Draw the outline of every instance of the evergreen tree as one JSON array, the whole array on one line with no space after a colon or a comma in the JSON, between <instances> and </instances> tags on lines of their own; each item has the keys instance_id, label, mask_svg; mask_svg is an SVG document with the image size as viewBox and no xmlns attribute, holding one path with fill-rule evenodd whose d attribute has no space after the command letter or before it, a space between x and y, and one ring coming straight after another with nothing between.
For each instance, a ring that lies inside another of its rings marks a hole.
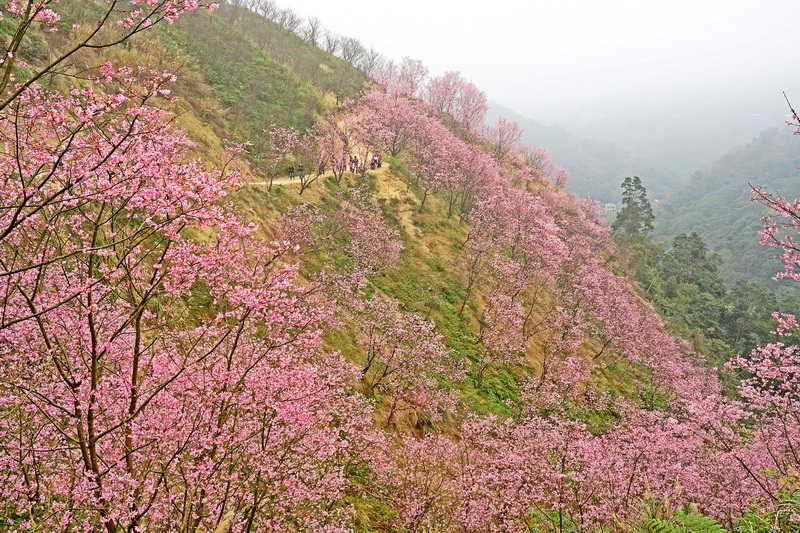
<instances>
[{"instance_id":1,"label":"evergreen tree","mask_svg":"<svg viewBox=\"0 0 800 533\"><path fill-rule=\"evenodd\" d=\"M665 281L665 291L668 296L672 297L680 284L689 284L696 285L701 292L708 293L717 298L725 297L726 289L724 282L719 273L718 267L723 262L717 253L709 253L708 246L700 235L695 231L690 234L682 233L674 238L671 249L666 252L662 260L662 275Z\"/></svg>"},{"instance_id":2,"label":"evergreen tree","mask_svg":"<svg viewBox=\"0 0 800 533\"><path fill-rule=\"evenodd\" d=\"M621 186L623 190L622 208L618 213L612 225L613 234L625 240L638 240L649 235L653 230L654 217L650 203L647 197L647 192L638 176L626 177Z\"/></svg>"}]
</instances>

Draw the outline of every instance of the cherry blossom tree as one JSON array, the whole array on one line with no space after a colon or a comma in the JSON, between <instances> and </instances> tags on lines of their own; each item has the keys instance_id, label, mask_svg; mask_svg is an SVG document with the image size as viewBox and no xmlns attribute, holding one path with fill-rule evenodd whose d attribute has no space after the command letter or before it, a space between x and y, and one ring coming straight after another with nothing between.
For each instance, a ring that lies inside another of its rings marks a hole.
<instances>
[{"instance_id":1,"label":"cherry blossom tree","mask_svg":"<svg viewBox=\"0 0 800 533\"><path fill-rule=\"evenodd\" d=\"M739 391L753 414L752 422L755 426L758 437L752 448L758 451L757 456L770 458L764 470L774 472L779 478L788 479L795 477L799 462L797 445L800 416L799 402L800 398L800 347L789 343L800 334L795 315L774 313L778 323L775 333L783 340L758 347L748 355L735 358L728 365L733 369L743 371L746 377L742 381ZM776 279L800 280L796 267L800 264L796 235L800 230L800 200L790 201L760 189L753 188L753 200L769 207L773 211L763 218L765 225L761 232L761 244L781 248L785 270L775 275ZM773 495L777 494L774 485L770 486L770 479L754 468L750 468L751 477L763 487L771 486Z\"/></svg>"},{"instance_id":2,"label":"cherry blossom tree","mask_svg":"<svg viewBox=\"0 0 800 533\"><path fill-rule=\"evenodd\" d=\"M405 56L400 64L390 61L386 63L371 73L372 78L382 87L387 94L410 98L418 97L424 82L428 75L428 68L420 61Z\"/></svg>"},{"instance_id":3,"label":"cherry blossom tree","mask_svg":"<svg viewBox=\"0 0 800 533\"><path fill-rule=\"evenodd\" d=\"M783 253L781 257L784 263L785 268L784 272L778 273L775 278L782 279L791 279L795 281L800 281L800 272L795 271L800 264L800 246L797 241L796 233L800 233L800 199L789 201L782 197L770 194L763 189L752 188L753 196L752 201L758 202L769 207L772 213L762 219L765 224L764 229L760 232L762 244L780 248Z\"/></svg>"},{"instance_id":4,"label":"cherry blossom tree","mask_svg":"<svg viewBox=\"0 0 800 533\"><path fill-rule=\"evenodd\" d=\"M294 152L301 143L301 137L299 132L292 128L285 128L274 125L266 132L269 140L269 147L268 152L265 157L260 154L258 156L259 162L264 165L268 179L268 190L272 191L272 186L275 178L279 173L282 165Z\"/></svg>"},{"instance_id":5,"label":"cherry blossom tree","mask_svg":"<svg viewBox=\"0 0 800 533\"><path fill-rule=\"evenodd\" d=\"M346 228L349 234L349 242L343 244L342 248L349 256L352 262L362 270L371 274L390 267L397 263L404 248L397 231L387 226L378 207L365 191L354 189L350 198L342 201L337 211L334 215L334 224Z\"/></svg>"},{"instance_id":6,"label":"cherry blossom tree","mask_svg":"<svg viewBox=\"0 0 800 533\"><path fill-rule=\"evenodd\" d=\"M453 125L458 124L468 134L473 135L479 132L483 124L488 108L486 94L470 82L463 79L460 73L450 71L439 77L431 79L426 86L424 93L425 101L440 113L450 118Z\"/></svg>"},{"instance_id":7,"label":"cherry blossom tree","mask_svg":"<svg viewBox=\"0 0 800 533\"><path fill-rule=\"evenodd\" d=\"M397 414L402 411L412 410L432 416L440 416L445 412L455 412L456 400L452 391L447 391L439 386L438 379L460 380L463 376L463 371L443 343L443 338L435 329L435 324L415 314L398 310L396 301L374 298L361 305L360 313L356 316L356 331L365 354L365 362L362 369L363 381L371 394L381 393L389 397L386 423L390 426L395 423Z\"/></svg>"},{"instance_id":8,"label":"cherry blossom tree","mask_svg":"<svg viewBox=\"0 0 800 533\"><path fill-rule=\"evenodd\" d=\"M487 97L486 93L470 82L464 82L461 86L458 96L457 105L454 116L456 120L467 133L471 135L475 135L479 133L484 123L488 109Z\"/></svg>"},{"instance_id":9,"label":"cherry blossom tree","mask_svg":"<svg viewBox=\"0 0 800 533\"><path fill-rule=\"evenodd\" d=\"M467 149L464 144L435 119L427 117L419 128L411 141L411 151L410 166L417 180L421 182L423 194L419 210L423 211L429 192L437 192L445 189L456 191L462 175L461 168Z\"/></svg>"},{"instance_id":10,"label":"cherry blossom tree","mask_svg":"<svg viewBox=\"0 0 800 533\"><path fill-rule=\"evenodd\" d=\"M552 177L554 184L560 188L566 189L569 183L569 173L562 167L557 166L554 170Z\"/></svg>"},{"instance_id":11,"label":"cherry blossom tree","mask_svg":"<svg viewBox=\"0 0 800 533\"><path fill-rule=\"evenodd\" d=\"M378 495L390 504L393 513L387 524L392 530L413 532L420 531L450 531L452 508L456 501L452 488L453 470L458 451L457 444L442 435L430 435L420 438L410 436L398 438L375 450L371 463L377 477Z\"/></svg>"},{"instance_id":12,"label":"cherry blossom tree","mask_svg":"<svg viewBox=\"0 0 800 533\"><path fill-rule=\"evenodd\" d=\"M152 529L184 532L232 527L241 529L336 530L345 518L335 507L346 484L340 459L348 456L358 437L369 432L369 410L347 389L358 377L338 355L323 352L319 335L332 307L318 300L318 291L296 285L297 268L283 260L288 244L259 242L253 225L240 221L224 196L239 183L236 173L210 169L186 156L192 144L179 132L171 130L169 116L156 105L172 75L106 66L96 84L65 97L31 85L5 109L0 134L4 147L0 165L7 169L1 214L0 274L3 284L0 354L4 385L0 391L0 468L4 473L2 496L11 527L20 530L77 528L108 531Z\"/></svg>"},{"instance_id":13,"label":"cherry blossom tree","mask_svg":"<svg viewBox=\"0 0 800 533\"><path fill-rule=\"evenodd\" d=\"M24 0L7 2L0 13L10 26L9 37L3 41L4 56L0 61L0 111L9 106L30 87L47 74L62 66L79 51L87 49L99 50L115 46L161 22L172 23L184 13L202 7L215 10L219 5L212 1L203 2L195 0L135 0L128 2L113 0L104 5L92 27L74 43L51 59L45 65L34 67L33 73L19 83L15 83L13 72L20 61L19 49L32 26L41 25L51 31L56 31L60 16L54 9L58 1L48 0Z\"/></svg>"},{"instance_id":14,"label":"cherry blossom tree","mask_svg":"<svg viewBox=\"0 0 800 533\"><path fill-rule=\"evenodd\" d=\"M354 189L347 195L340 196L338 205L329 213L324 213L317 205L301 204L290 209L278 223L281 233L286 239L301 245L305 254L318 254L325 259L325 264L338 266L336 274L330 272L330 266L323 272L317 273L318 281L326 284L335 298L345 307L353 305L353 299L357 300L368 283L367 276L381 272L397 263L404 248L397 231L387 227L377 206L365 191Z\"/></svg>"},{"instance_id":15,"label":"cherry blossom tree","mask_svg":"<svg viewBox=\"0 0 800 533\"><path fill-rule=\"evenodd\" d=\"M524 144L521 148L521 153L533 170L535 175L539 177L549 176L552 172L553 165L548 150L542 147L530 147Z\"/></svg>"},{"instance_id":16,"label":"cherry blossom tree","mask_svg":"<svg viewBox=\"0 0 800 533\"><path fill-rule=\"evenodd\" d=\"M520 125L515 122L509 120L501 117L497 121L487 132L487 138L494 148L494 156L501 163L507 155L518 148L521 137L523 131Z\"/></svg>"},{"instance_id":17,"label":"cherry blossom tree","mask_svg":"<svg viewBox=\"0 0 800 533\"><path fill-rule=\"evenodd\" d=\"M395 157L408 148L413 138L417 135L427 119L423 110L417 101L406 98L397 94L391 94L378 90L372 90L362 96L352 112L363 117L371 135L378 147Z\"/></svg>"},{"instance_id":18,"label":"cherry blossom tree","mask_svg":"<svg viewBox=\"0 0 800 533\"><path fill-rule=\"evenodd\" d=\"M350 133L346 130L347 122L339 113L329 112L315 125L321 158L323 156L331 167L336 183L340 185L347 166L347 159L353 151L352 141Z\"/></svg>"},{"instance_id":19,"label":"cherry blossom tree","mask_svg":"<svg viewBox=\"0 0 800 533\"><path fill-rule=\"evenodd\" d=\"M525 311L522 305L510 296L496 290L488 295L486 303L481 312L479 329L476 341L481 357L477 378L479 382L490 367L502 365L519 364L523 362L527 344L522 327L525 315Z\"/></svg>"},{"instance_id":20,"label":"cherry blossom tree","mask_svg":"<svg viewBox=\"0 0 800 533\"><path fill-rule=\"evenodd\" d=\"M169 73L103 65L96 78L65 96L45 91L32 80L12 85L13 53L1 65L5 103L0 105L0 470L3 528L13 531L349 531L355 476L385 505L381 527L401 531L607 530L641 517L640 501L689 505L730 521L755 501L776 501L783 480L797 475L798 348L780 342L764 346L730 365L746 372L739 404L723 398L717 375L667 332L661 319L608 264L614 245L594 203L564 193L566 174L541 150L520 145L520 126L501 120L484 141L471 142L485 112L485 95L454 72L432 80L423 93L427 70L417 61L383 65L376 79L383 86L321 122L308 136L272 128L270 175L289 157L305 163L301 192L330 165L341 182L346 155L381 150L403 157L424 191L420 211L430 191L443 194L450 216L459 211L469 233L458 261L466 290L458 315L471 304L478 379L497 366L527 364L508 418L465 413L449 383L463 379L466 372L433 321L413 313L368 283L398 262L404 246L366 190L350 189L317 204L289 208L274 243L261 239L262 231L240 218L228 195L240 185L237 173L190 159L191 143L170 125ZM97 32L76 49L105 45L195 8L195 2L110 2ZM784 251L785 277L797 279L799 205L758 190L756 199L775 209L761 237ZM51 2L30 0L2 8L15 31L5 48L14 52L29 24L57 25ZM348 326L354 351L345 355L325 349L325 332ZM794 316L779 316L779 334L787 338L798 334ZM452 117L451 131L418 99L421 95L436 111ZM399 423L404 413L418 418L403 434ZM341 50L356 62L361 52L351 42ZM390 431L375 429L379 416Z\"/></svg>"},{"instance_id":21,"label":"cherry blossom tree","mask_svg":"<svg viewBox=\"0 0 800 533\"><path fill-rule=\"evenodd\" d=\"M305 190L324 175L329 161L328 144L325 142L331 140L325 138L323 133L317 128L312 128L300 137L294 153L296 164L296 170L300 185L299 195L302 195Z\"/></svg>"},{"instance_id":22,"label":"cherry blossom tree","mask_svg":"<svg viewBox=\"0 0 800 533\"><path fill-rule=\"evenodd\" d=\"M458 207L461 220L469 220L473 210L481 198L490 196L490 191L495 190L499 187L500 179L500 172L496 162L490 155L480 150L473 150L468 152L465 159L460 161L462 175L459 185L460 189L457 194Z\"/></svg>"}]
</instances>

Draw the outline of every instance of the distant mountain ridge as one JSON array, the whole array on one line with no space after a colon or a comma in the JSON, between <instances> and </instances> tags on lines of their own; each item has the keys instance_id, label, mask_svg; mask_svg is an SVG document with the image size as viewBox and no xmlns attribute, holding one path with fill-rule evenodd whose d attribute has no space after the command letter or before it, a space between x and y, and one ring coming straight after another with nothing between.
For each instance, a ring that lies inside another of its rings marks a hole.
<instances>
[{"instance_id":1,"label":"distant mountain ridge","mask_svg":"<svg viewBox=\"0 0 800 533\"><path fill-rule=\"evenodd\" d=\"M750 202L750 184L790 197L800 196L800 145L790 129L774 127L762 131L747 143L733 148L712 163L702 165L706 170L695 170L691 175L676 171L686 162L676 162L673 168L667 168L669 146L662 146L663 154L652 153L652 159L613 142L592 137L577 136L560 126L546 126L536 121L527 119L493 102L490 108L490 118L502 116L520 123L524 129L523 140L530 145L546 147L555 163L564 166L570 174L569 189L580 196L588 196L602 203L619 203L620 193L619 185L626 176L640 175L656 214L654 238L668 241L678 234L696 231L721 258L720 273L730 286L739 280L759 281L781 296L797 293L797 289L790 284L776 282L771 278L783 268L774 248L760 246L758 232L762 227L761 217L767 213L765 207ZM696 136L695 143L708 138L701 130L688 128L688 139L677 139L679 143L691 142L692 136ZM765 118L754 116L751 125L742 129L746 131L763 122ZM700 150L689 158L701 164ZM744 135L740 132L724 137L731 140ZM676 127L674 123L662 125L666 130ZM721 149L720 139L715 139L716 149ZM620 131L610 133L611 137L620 135ZM676 120L693 120L678 116ZM705 150L706 156L714 150Z\"/></svg>"},{"instance_id":2,"label":"distant mountain ridge","mask_svg":"<svg viewBox=\"0 0 800 533\"><path fill-rule=\"evenodd\" d=\"M777 81L770 83L764 81L759 87L721 88L691 91L665 99L652 95L623 95L598 101L575 110L568 118L561 119L558 123L571 131L581 131L585 136L597 137L616 143L660 167L686 177L698 170L704 170L733 147L744 144L765 129L781 125L788 111L780 91L786 87Z\"/></svg>"}]
</instances>

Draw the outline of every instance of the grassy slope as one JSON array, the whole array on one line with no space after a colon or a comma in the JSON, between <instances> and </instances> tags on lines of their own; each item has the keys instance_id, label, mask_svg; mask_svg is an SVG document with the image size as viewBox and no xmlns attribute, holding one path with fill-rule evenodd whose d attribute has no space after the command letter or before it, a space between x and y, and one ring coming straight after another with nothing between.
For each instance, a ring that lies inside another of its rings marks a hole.
<instances>
[{"instance_id":1,"label":"grassy slope","mask_svg":"<svg viewBox=\"0 0 800 533\"><path fill-rule=\"evenodd\" d=\"M143 65L179 73L172 94L178 97L176 122L197 144L195 154L213 164L224 164L226 140L247 141L256 153L262 148L263 130L271 124L307 128L328 104L357 94L365 80L363 73L254 13L225 4L216 12L201 11L182 17L177 24L140 35L124 44L98 53L89 51L74 58L74 69L89 70L109 60L118 65ZM373 279L373 288L397 299L404 308L434 320L450 347L466 362L478 362L474 341L478 321L477 314L485 296L478 287L468 298L463 314L459 312L467 289L460 273L461 244L466 240L468 228L454 217L448 218L444 200L429 195L424 212L418 212L423 191L405 185L410 181L401 160L390 160L382 172L368 173L369 185L389 224L400 232L406 249L398 266ZM292 186L272 188L249 185L236 192L234 199L245 216L257 223L266 237L272 237L271 221L291 204L309 202L334 207L339 186L329 180L320 180L300 197ZM536 344L531 345L525 365L498 371L479 381L470 376L463 383L444 385L458 387L467 406L478 413L510 414L522 379L534 372L540 358ZM72 23L93 17L93 3L80 0L67 0L61 4L62 24L60 33L48 35L30 33L29 61L45 61L48 47L66 46L84 28L71 30ZM624 395L636 395L630 383L636 371L625 365L609 364L604 374L596 376L600 389L613 389ZM327 342L357 363L360 355L351 336L347 331L331 333ZM234 165L245 172L245 182L259 172L251 160L233 160ZM353 176L342 186L362 185ZM54 81L52 87L65 89L64 81Z\"/></svg>"},{"instance_id":2,"label":"grassy slope","mask_svg":"<svg viewBox=\"0 0 800 533\"><path fill-rule=\"evenodd\" d=\"M274 24L248 12L224 6L217 13L200 12L184 18L172 27L162 28L161 41L143 39L129 50L147 60L146 50L162 49L180 69L175 95L179 97L180 124L199 144L198 154L215 159L221 158L221 138L252 142L256 151L263 139L262 130L273 123L302 129L311 125L316 116L333 99L354 95L365 79L363 74ZM400 160L388 162L380 172L370 172L366 179L389 224L400 232L406 249L398 266L373 279L371 290L381 291L399 300L405 308L433 319L451 347L468 360L478 360L473 345L477 305L482 297L479 290L471 297L462 316L457 313L466 291L458 272L459 248L467 237L467 227L455 218L447 219L445 202L433 196L428 198L424 212L418 212L423 191L407 187L408 178ZM300 196L296 186L275 186L271 192L264 186L250 185L237 192L235 200L244 214L270 233L271 220L293 204L307 202L334 208L340 190L365 184L351 174L340 187L331 180L320 180ZM457 385L466 403L476 412L509 415L508 401L517 399L519 382L531 368L517 368L487 377L479 385L471 379ZM351 334L344 330L329 333L327 343L359 364L360 353ZM411 431L416 424L413 412L402 424ZM135 57L127 57L126 62L135 63Z\"/></svg>"},{"instance_id":3,"label":"grassy slope","mask_svg":"<svg viewBox=\"0 0 800 533\"><path fill-rule=\"evenodd\" d=\"M216 12L201 11L180 19L174 26L161 26L161 34L172 56L184 62L189 69L202 75L203 81L211 88L215 100L225 109L224 126L236 141L252 143L251 150L256 153L263 148L263 130L273 124L293 127L303 130L311 126L322 109L327 93L334 93L342 85L340 97L353 97L363 84L363 74L337 58L304 41L300 37L253 13L225 4ZM201 102L193 111L202 117L207 115Z\"/></svg>"}]
</instances>

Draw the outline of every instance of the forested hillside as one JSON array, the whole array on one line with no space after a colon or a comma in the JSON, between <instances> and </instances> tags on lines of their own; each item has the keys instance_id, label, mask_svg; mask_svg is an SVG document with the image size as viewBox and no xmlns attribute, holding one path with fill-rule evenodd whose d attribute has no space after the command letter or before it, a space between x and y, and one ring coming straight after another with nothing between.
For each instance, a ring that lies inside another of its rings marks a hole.
<instances>
[{"instance_id":1,"label":"forested hillside","mask_svg":"<svg viewBox=\"0 0 800 533\"><path fill-rule=\"evenodd\" d=\"M486 129L487 95L457 72L431 77L421 61L388 62L345 37L325 35L314 20L302 21L268 1L236 6L180 0L111 1L31 0L4 4L0 94L0 477L0 531L173 532L345 532L790 531L797 527L798 358L796 348L770 343L726 365L737 396L723 394L720 372L684 340L671 336L640 285L625 276L636 265L616 243L595 202L566 193L567 172L552 162L544 148L524 144L521 125L502 118ZM800 207L764 194L762 201L780 217L765 230L784 251L786 265L798 265L797 247L782 232L798 233ZM776 328L784 338L799 333L794 316L782 315Z\"/></svg>"},{"instance_id":2,"label":"forested hillside","mask_svg":"<svg viewBox=\"0 0 800 533\"><path fill-rule=\"evenodd\" d=\"M665 201L658 204L656 209L655 238L668 238L677 234L695 231L702 235L712 252L718 253L721 259L720 272L725 280L731 285L739 280L758 281L778 294L797 294L797 287L772 281L774 274L782 269L779 250L759 245L758 231L764 226L760 219L769 212L762 204L750 202L752 187L762 187L769 191L776 191L785 196L794 197L800 194L800 155L797 150L797 140L789 128L774 128L764 132L744 146L732 151L715 163L709 173L697 173L689 186Z\"/></svg>"}]
</instances>

